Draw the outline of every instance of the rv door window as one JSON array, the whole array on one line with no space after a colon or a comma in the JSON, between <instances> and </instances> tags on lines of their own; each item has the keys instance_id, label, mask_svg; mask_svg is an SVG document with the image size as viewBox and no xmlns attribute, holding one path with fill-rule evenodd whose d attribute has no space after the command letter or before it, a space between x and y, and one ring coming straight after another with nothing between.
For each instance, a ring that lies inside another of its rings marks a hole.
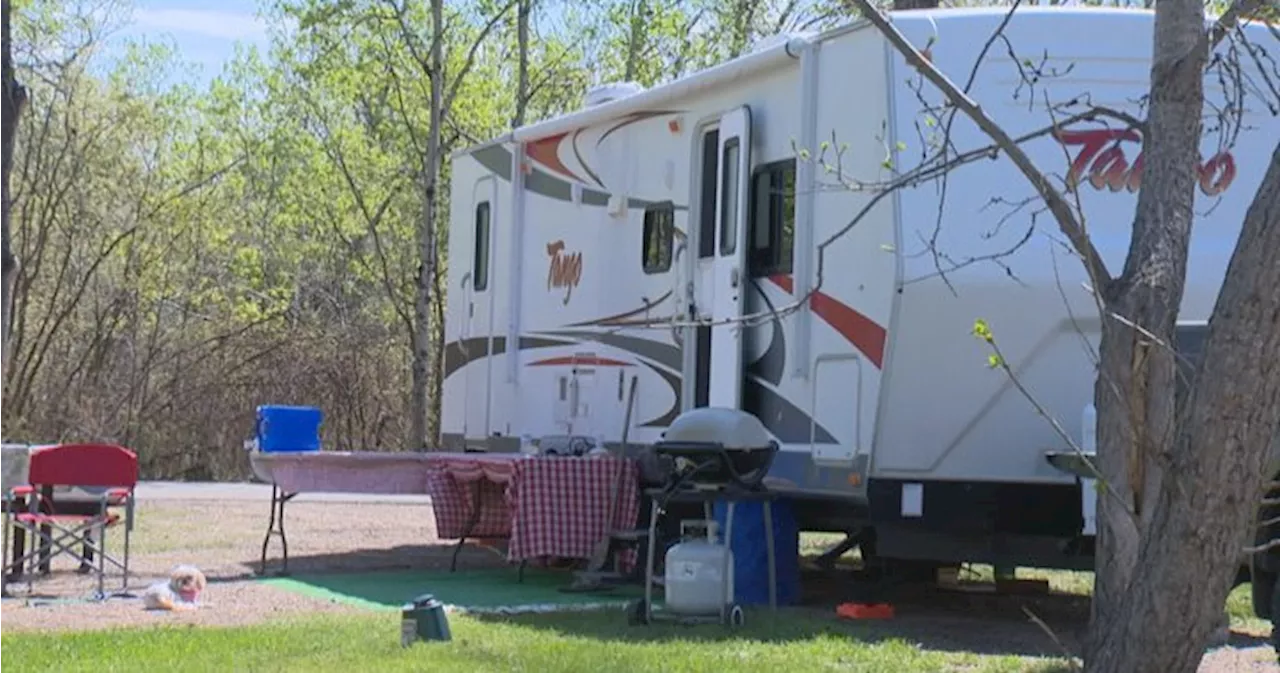
<instances>
[{"instance_id":1,"label":"rv door window","mask_svg":"<svg viewBox=\"0 0 1280 673\"><path fill-rule=\"evenodd\" d=\"M720 225L720 252L722 256L732 255L736 250L736 230L738 202L739 165L739 139L735 137L726 141L723 152L723 161L724 169L721 193L722 203Z\"/></svg>"},{"instance_id":2,"label":"rv door window","mask_svg":"<svg viewBox=\"0 0 1280 673\"><path fill-rule=\"evenodd\" d=\"M716 195L718 164L719 131L715 127L703 135L702 162L700 177L699 233L699 258L715 257L716 209Z\"/></svg>"},{"instance_id":3,"label":"rv door window","mask_svg":"<svg viewBox=\"0 0 1280 673\"><path fill-rule=\"evenodd\" d=\"M643 229L642 263L644 272L650 274L667 272L671 268L674 236L674 207L671 202L651 205L644 212Z\"/></svg>"},{"instance_id":4,"label":"rv door window","mask_svg":"<svg viewBox=\"0 0 1280 673\"><path fill-rule=\"evenodd\" d=\"M751 277L761 277L792 272L795 217L795 159L765 164L756 171L752 183L752 208L749 225L751 244L749 264Z\"/></svg>"},{"instance_id":5,"label":"rv door window","mask_svg":"<svg viewBox=\"0 0 1280 673\"><path fill-rule=\"evenodd\" d=\"M475 214L474 254L473 267L473 291L481 292L487 289L489 258L490 224L490 205L488 201L484 201L477 204Z\"/></svg>"}]
</instances>

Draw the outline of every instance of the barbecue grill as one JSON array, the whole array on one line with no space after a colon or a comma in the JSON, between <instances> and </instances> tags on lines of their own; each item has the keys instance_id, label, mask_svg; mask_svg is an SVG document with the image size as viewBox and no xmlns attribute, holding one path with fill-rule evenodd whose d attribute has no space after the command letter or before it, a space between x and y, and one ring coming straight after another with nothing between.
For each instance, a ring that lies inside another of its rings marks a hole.
<instances>
[{"instance_id":1,"label":"barbecue grill","mask_svg":"<svg viewBox=\"0 0 1280 673\"><path fill-rule=\"evenodd\" d=\"M776 577L770 500L774 497L762 483L779 448L757 417L737 409L712 407L689 410L675 419L664 434L664 439L651 447L656 455L673 463L664 487L650 491L651 507L645 562L645 596L628 605L628 621L633 624L648 624L660 618L694 621L710 619L735 627L744 624L744 610L734 602L732 539L735 501L758 500L763 502L771 608L776 608ZM709 531L706 541L687 540L666 551L667 580L665 584L666 604L664 611L655 611L653 593L659 522L670 502L685 500L702 502L703 516ZM723 544L714 540L713 501L728 500ZM712 604L717 595L720 602L717 611Z\"/></svg>"},{"instance_id":2,"label":"barbecue grill","mask_svg":"<svg viewBox=\"0 0 1280 673\"><path fill-rule=\"evenodd\" d=\"M762 481L767 474L779 448L759 419L740 410L717 407L692 409L676 418L665 433L663 440L652 445L656 455L669 457L674 464L674 473L665 490L672 492L680 490L713 490L738 489L755 492L763 489Z\"/></svg>"}]
</instances>

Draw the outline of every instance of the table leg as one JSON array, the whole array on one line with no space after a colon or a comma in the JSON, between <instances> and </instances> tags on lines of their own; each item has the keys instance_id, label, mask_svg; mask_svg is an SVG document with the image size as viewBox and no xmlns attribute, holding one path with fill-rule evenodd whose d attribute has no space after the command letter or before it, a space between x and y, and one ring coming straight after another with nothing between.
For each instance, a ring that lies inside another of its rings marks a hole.
<instances>
[{"instance_id":1,"label":"table leg","mask_svg":"<svg viewBox=\"0 0 1280 673\"><path fill-rule=\"evenodd\" d=\"M482 498L483 492L482 487L484 480L480 479L473 482L475 493L473 499L473 508L463 532L458 542L453 551L450 568L451 572L456 571L457 561L459 555L467 538L471 534L478 523L481 515L481 510L483 502Z\"/></svg>"},{"instance_id":2,"label":"table leg","mask_svg":"<svg viewBox=\"0 0 1280 673\"><path fill-rule=\"evenodd\" d=\"M282 549L282 567L278 575L288 575L288 546L285 528L285 506L287 502L297 495L297 493L284 493L277 485L272 484L272 492L271 509L268 528L262 543L259 574L265 575L268 546L273 536L279 536Z\"/></svg>"}]
</instances>

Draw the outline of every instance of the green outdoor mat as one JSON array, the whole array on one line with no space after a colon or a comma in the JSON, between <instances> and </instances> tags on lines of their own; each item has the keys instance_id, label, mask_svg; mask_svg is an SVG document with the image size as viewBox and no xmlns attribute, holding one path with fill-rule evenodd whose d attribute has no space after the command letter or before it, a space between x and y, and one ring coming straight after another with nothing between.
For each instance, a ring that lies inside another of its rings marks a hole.
<instances>
[{"instance_id":1,"label":"green outdoor mat","mask_svg":"<svg viewBox=\"0 0 1280 673\"><path fill-rule=\"evenodd\" d=\"M285 590L373 609L397 609L419 595L430 594L445 604L473 612L580 609L623 605L629 600L644 594L641 586L621 586L610 591L586 593L566 593L559 589L572 584L572 573L527 569L522 583L515 569L445 571L403 570L359 573L303 574L257 580L264 584Z\"/></svg>"}]
</instances>

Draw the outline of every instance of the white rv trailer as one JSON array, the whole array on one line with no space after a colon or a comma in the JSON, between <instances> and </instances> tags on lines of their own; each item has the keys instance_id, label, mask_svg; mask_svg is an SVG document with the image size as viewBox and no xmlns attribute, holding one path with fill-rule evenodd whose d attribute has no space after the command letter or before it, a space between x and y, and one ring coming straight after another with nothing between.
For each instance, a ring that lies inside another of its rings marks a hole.
<instances>
[{"instance_id":1,"label":"white rv trailer","mask_svg":"<svg viewBox=\"0 0 1280 673\"><path fill-rule=\"evenodd\" d=\"M647 91L627 84L597 88L582 110L527 127L453 156L443 423L445 445L516 451L522 437L580 436L612 443L620 440L629 380L639 378L630 442L652 443L680 411L706 405L742 408L758 416L782 446L770 477L798 499L802 530L875 529L880 554L887 557L1089 568L1093 491L1045 458L1069 447L1002 373L989 367L987 346L970 334L976 319L987 321L1008 363L1043 406L1077 438L1093 389L1100 320L1081 265L1035 202L1016 208L1034 192L1012 163L1002 158L967 164L940 181L912 185L882 199L819 259L818 245L846 226L878 190L831 187L837 172L847 184L886 181L920 163L927 135L940 127L923 110L941 99L868 22L857 22L826 33L776 37L739 58ZM1004 30L1013 51L998 43L977 71L970 93L1014 137L1047 126L1070 113L1047 105L1084 99L1139 116L1149 77L1153 13L1147 11L1029 7L1018 11ZM1244 100L1241 137L1225 150L1206 135L1196 224L1181 319L1202 325L1212 308L1245 213L1280 131L1262 101ZM1140 177L1141 137L1115 120L1077 124L1024 145L1038 167L1062 177L1074 165L1088 226L1105 263L1118 271L1124 260ZM962 86L1007 8L909 12L892 16L894 26ZM973 124L959 114L951 138L960 151L989 144ZM1247 30L1253 42L1280 56L1275 39L1264 28ZM1033 87L1023 81L1024 58L1046 73ZM1207 95L1220 103L1224 87L1210 77ZM755 315L746 328L732 320Z\"/></svg>"}]
</instances>

